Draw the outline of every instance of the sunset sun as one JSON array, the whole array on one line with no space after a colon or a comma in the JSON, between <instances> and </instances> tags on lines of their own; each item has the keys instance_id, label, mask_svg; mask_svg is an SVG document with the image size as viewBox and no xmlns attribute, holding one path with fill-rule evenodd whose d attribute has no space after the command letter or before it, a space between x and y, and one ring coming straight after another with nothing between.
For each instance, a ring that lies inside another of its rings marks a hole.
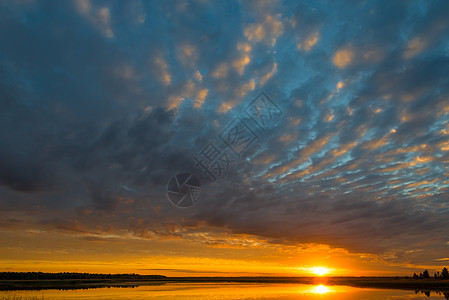
<instances>
[{"instance_id":1,"label":"sunset sun","mask_svg":"<svg viewBox=\"0 0 449 300\"><path fill-rule=\"evenodd\" d=\"M329 269L325 267L313 267L309 270L312 272L316 275L321 276L322 276L328 273L329 271Z\"/></svg>"}]
</instances>

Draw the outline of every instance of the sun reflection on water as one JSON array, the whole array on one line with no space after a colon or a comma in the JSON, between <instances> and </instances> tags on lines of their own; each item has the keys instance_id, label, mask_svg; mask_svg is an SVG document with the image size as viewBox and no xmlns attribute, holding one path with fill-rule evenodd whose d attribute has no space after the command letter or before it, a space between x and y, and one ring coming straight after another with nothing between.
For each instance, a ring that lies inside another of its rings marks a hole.
<instances>
[{"instance_id":1,"label":"sun reflection on water","mask_svg":"<svg viewBox=\"0 0 449 300\"><path fill-rule=\"evenodd\" d=\"M313 293L320 294L325 294L329 292L330 291L329 288L323 285L318 285L313 288Z\"/></svg>"}]
</instances>

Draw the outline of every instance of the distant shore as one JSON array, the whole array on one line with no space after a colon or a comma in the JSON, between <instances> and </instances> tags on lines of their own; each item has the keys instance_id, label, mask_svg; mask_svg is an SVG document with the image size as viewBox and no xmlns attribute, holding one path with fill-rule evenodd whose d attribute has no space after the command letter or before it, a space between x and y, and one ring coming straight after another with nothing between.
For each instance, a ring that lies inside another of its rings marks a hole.
<instances>
[{"instance_id":1,"label":"distant shore","mask_svg":"<svg viewBox=\"0 0 449 300\"><path fill-rule=\"evenodd\" d=\"M172 283L224 283L222 284L243 283L294 284L312 284L335 285L342 285L358 287L393 289L441 291L449 291L449 280L429 279L416 279L400 277L171 277L157 276L152 279L67 279L59 280L55 279L19 280L0 280L0 290L34 290L57 289L89 289L107 287L133 287L147 285L164 285Z\"/></svg>"}]
</instances>

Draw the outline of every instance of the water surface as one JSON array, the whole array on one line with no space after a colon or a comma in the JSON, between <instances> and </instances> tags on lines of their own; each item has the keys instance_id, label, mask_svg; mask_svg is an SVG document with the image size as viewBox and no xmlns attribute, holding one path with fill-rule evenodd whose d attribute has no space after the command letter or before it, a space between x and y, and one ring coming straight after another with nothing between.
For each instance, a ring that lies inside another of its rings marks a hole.
<instances>
[{"instance_id":1,"label":"water surface","mask_svg":"<svg viewBox=\"0 0 449 300\"><path fill-rule=\"evenodd\" d=\"M236 283L168 283L161 285L145 285L134 287L119 287L67 290L44 290L0 291L0 299L22 300L29 299L123 299L445 299L445 295L431 292L429 296L422 292L403 290L360 288L345 286L298 284Z\"/></svg>"}]
</instances>

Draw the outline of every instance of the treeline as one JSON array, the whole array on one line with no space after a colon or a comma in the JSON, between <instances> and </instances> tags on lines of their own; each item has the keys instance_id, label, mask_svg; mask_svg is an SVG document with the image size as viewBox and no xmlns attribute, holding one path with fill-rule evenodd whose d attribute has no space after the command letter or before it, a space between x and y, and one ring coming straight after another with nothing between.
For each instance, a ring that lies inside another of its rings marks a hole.
<instances>
[{"instance_id":1,"label":"treeline","mask_svg":"<svg viewBox=\"0 0 449 300\"><path fill-rule=\"evenodd\" d=\"M432 277L436 279L449 279L449 272L447 268L445 266L440 273L439 271L435 272L433 276L431 276L428 270L426 270L418 275L419 274L414 273L413 276L414 279L425 279L432 278Z\"/></svg>"},{"instance_id":2,"label":"treeline","mask_svg":"<svg viewBox=\"0 0 449 300\"><path fill-rule=\"evenodd\" d=\"M107 274L85 273L64 272L56 273L32 272L0 272L0 280L54 280L77 279L131 279L152 280L163 279L167 276L159 275L142 275L131 273L133 274Z\"/></svg>"}]
</instances>

